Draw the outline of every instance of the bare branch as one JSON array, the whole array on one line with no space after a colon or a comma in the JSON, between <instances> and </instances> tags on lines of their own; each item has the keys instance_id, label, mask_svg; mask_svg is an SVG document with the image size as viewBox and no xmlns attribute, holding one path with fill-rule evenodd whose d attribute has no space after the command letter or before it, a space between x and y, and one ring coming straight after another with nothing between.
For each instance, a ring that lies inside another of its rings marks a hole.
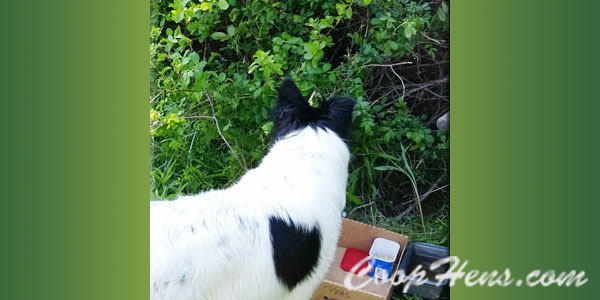
<instances>
[{"instance_id":1,"label":"bare branch","mask_svg":"<svg viewBox=\"0 0 600 300\"><path fill-rule=\"evenodd\" d=\"M450 185L445 185L441 187L438 188L437 186L441 181L444 177L443 175L442 177L438 178L435 183L431 186L427 192L420 197L419 196L418 202L419 204L425 200L432 194L437 191L441 190L449 186ZM413 210L416 206L415 204L411 204L409 207L397 216L395 217L399 220L401 219Z\"/></svg>"},{"instance_id":2,"label":"bare branch","mask_svg":"<svg viewBox=\"0 0 600 300\"><path fill-rule=\"evenodd\" d=\"M162 93L160 93L156 94L150 101L150 104L154 102Z\"/></svg>"},{"instance_id":3,"label":"bare branch","mask_svg":"<svg viewBox=\"0 0 600 300\"><path fill-rule=\"evenodd\" d=\"M402 65L412 64L412 62L398 62L400 63L388 64L369 64L362 66L365 67L391 67L395 66Z\"/></svg>"},{"instance_id":4,"label":"bare branch","mask_svg":"<svg viewBox=\"0 0 600 300\"><path fill-rule=\"evenodd\" d=\"M313 90L312 94L311 95L308 100L309 105L313 106L311 105L313 105L313 100L315 93L316 95L316 90Z\"/></svg>"},{"instance_id":5,"label":"bare branch","mask_svg":"<svg viewBox=\"0 0 600 300\"><path fill-rule=\"evenodd\" d=\"M397 74L392 66L390 66L391 71L399 78L402 84L403 90L402 95L402 99L404 99L405 95L405 85L404 81L401 76Z\"/></svg>"},{"instance_id":6,"label":"bare branch","mask_svg":"<svg viewBox=\"0 0 600 300\"><path fill-rule=\"evenodd\" d=\"M213 100L211 95L205 90L204 91L209 101L211 108L211 110L213 115L212 119L214 119L217 130L220 136L232 153L244 171L248 171L246 166L240 159L228 141L224 136L221 131L214 107L214 100Z\"/></svg>"},{"instance_id":7,"label":"bare branch","mask_svg":"<svg viewBox=\"0 0 600 300\"><path fill-rule=\"evenodd\" d=\"M200 115L196 116L187 116L180 118L183 119L215 119L215 117L211 116L207 116Z\"/></svg>"}]
</instances>

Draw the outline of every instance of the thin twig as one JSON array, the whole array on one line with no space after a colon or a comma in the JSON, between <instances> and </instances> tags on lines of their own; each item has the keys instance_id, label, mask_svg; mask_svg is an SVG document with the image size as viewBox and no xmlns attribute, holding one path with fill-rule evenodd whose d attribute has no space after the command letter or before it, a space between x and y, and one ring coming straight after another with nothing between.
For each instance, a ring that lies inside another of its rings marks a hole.
<instances>
[{"instance_id":1,"label":"thin twig","mask_svg":"<svg viewBox=\"0 0 600 300\"><path fill-rule=\"evenodd\" d=\"M191 107L190 107L186 113L190 113L191 112L196 108L199 106L200 106L206 103L207 102L209 101L207 100L203 100L205 101L201 101L195 104Z\"/></svg>"},{"instance_id":2,"label":"thin twig","mask_svg":"<svg viewBox=\"0 0 600 300\"><path fill-rule=\"evenodd\" d=\"M437 97L441 99L447 101L445 102L449 102L449 99L439 94L434 92L430 89L426 87L425 89L424 87L424 89L432 94Z\"/></svg>"},{"instance_id":3,"label":"thin twig","mask_svg":"<svg viewBox=\"0 0 600 300\"><path fill-rule=\"evenodd\" d=\"M408 90L406 94L406 95L410 95L421 90L428 88L428 87L449 82L449 77L444 77L446 78L443 78L427 82L421 84L409 85L410 86L416 86L416 88ZM384 105L384 109L386 109L391 106L395 104L398 100L399 99L393 99L395 100L389 102ZM392 92L393 90L384 95L384 96Z\"/></svg>"},{"instance_id":4,"label":"thin twig","mask_svg":"<svg viewBox=\"0 0 600 300\"><path fill-rule=\"evenodd\" d=\"M374 204L376 202L370 202L365 204L364 204L356 207L351 210L347 215L348 218L350 218L350 217L354 212L358 210L369 206Z\"/></svg>"},{"instance_id":5,"label":"thin twig","mask_svg":"<svg viewBox=\"0 0 600 300\"><path fill-rule=\"evenodd\" d=\"M403 90L402 95L402 99L404 99L405 95L405 85L404 81L401 76L397 74L392 66L390 66L391 71L399 78L402 84Z\"/></svg>"},{"instance_id":6,"label":"thin twig","mask_svg":"<svg viewBox=\"0 0 600 300\"><path fill-rule=\"evenodd\" d=\"M365 38L366 40L367 36L369 29L369 24L370 22L368 21L364 23L366 23L366 28L364 36L364 40ZM369 8L367 5L367 18L369 18Z\"/></svg>"},{"instance_id":7,"label":"thin twig","mask_svg":"<svg viewBox=\"0 0 600 300\"><path fill-rule=\"evenodd\" d=\"M450 185L445 185L441 187L438 188L437 186L440 182L444 176L440 177L436 181L425 194L422 195L419 200L419 204L425 200L432 194L437 191L441 190L449 186ZM395 217L399 220L401 219L413 210L416 206L413 202L407 209Z\"/></svg>"},{"instance_id":8,"label":"thin twig","mask_svg":"<svg viewBox=\"0 0 600 300\"><path fill-rule=\"evenodd\" d=\"M385 70L381 75L379 79L375 88L373 88L371 93L368 99L370 99L369 100L373 98L375 94L378 90L381 84L383 78L385 74ZM373 105L372 103L371 106Z\"/></svg>"},{"instance_id":9,"label":"thin twig","mask_svg":"<svg viewBox=\"0 0 600 300\"><path fill-rule=\"evenodd\" d=\"M150 104L154 102L162 93L159 93L153 97L150 101Z\"/></svg>"},{"instance_id":10,"label":"thin twig","mask_svg":"<svg viewBox=\"0 0 600 300\"><path fill-rule=\"evenodd\" d=\"M412 62L398 62L400 63L388 64L371 64L363 65L363 67L391 67L395 66L402 65L412 64Z\"/></svg>"},{"instance_id":11,"label":"thin twig","mask_svg":"<svg viewBox=\"0 0 600 300\"><path fill-rule=\"evenodd\" d=\"M423 64L415 65L404 67L406 69L410 69L420 67L425 67L434 66L443 65L449 63L449 61L447 60L442 60L440 61L436 61L433 63Z\"/></svg>"},{"instance_id":12,"label":"thin twig","mask_svg":"<svg viewBox=\"0 0 600 300\"><path fill-rule=\"evenodd\" d=\"M316 95L316 90L313 90L312 94L311 95L308 100L309 105L313 106L311 105L313 105L313 100L315 93Z\"/></svg>"},{"instance_id":13,"label":"thin twig","mask_svg":"<svg viewBox=\"0 0 600 300\"><path fill-rule=\"evenodd\" d=\"M421 32L421 35L425 37L427 39L435 43L444 48L445 48L445 41L443 40L437 40L428 36L425 34Z\"/></svg>"},{"instance_id":14,"label":"thin twig","mask_svg":"<svg viewBox=\"0 0 600 300\"><path fill-rule=\"evenodd\" d=\"M216 115L214 107L214 102L211 95L205 90L204 91L209 101L211 108L211 109L217 130L220 136L232 153L244 171L248 171L246 166L240 159L230 144L224 136L221 131L217 116L216 118Z\"/></svg>"},{"instance_id":15,"label":"thin twig","mask_svg":"<svg viewBox=\"0 0 600 300\"><path fill-rule=\"evenodd\" d=\"M207 116L200 115L196 116L187 116L180 118L183 119L215 119L215 117L211 116Z\"/></svg>"}]
</instances>

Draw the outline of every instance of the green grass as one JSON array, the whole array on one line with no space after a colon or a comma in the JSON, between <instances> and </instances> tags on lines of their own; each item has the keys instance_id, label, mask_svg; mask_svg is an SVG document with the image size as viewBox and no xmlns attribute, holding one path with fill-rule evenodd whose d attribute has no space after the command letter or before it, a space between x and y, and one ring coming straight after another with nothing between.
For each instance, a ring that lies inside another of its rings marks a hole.
<instances>
[{"instance_id":1,"label":"green grass","mask_svg":"<svg viewBox=\"0 0 600 300\"><path fill-rule=\"evenodd\" d=\"M367 205L363 208L357 209L346 217L408 236L411 242L424 242L449 247L449 214L450 210L449 201L449 192L440 189L439 193L435 199L427 200L423 202L425 231L423 231L419 214L415 211L399 220L395 217L386 217L378 209L376 204ZM407 299L423 299L419 296L403 294L400 287L396 287L392 297L393 300Z\"/></svg>"},{"instance_id":2,"label":"green grass","mask_svg":"<svg viewBox=\"0 0 600 300\"><path fill-rule=\"evenodd\" d=\"M448 169L449 152L448 133L437 129L436 120L449 110L449 10L447 1L383 0L214 1L202 3L176 0L152 0L150 39L151 93L150 97L151 181L150 197L154 199L172 199L181 194L195 194L201 191L227 187L238 180L249 169L257 167L270 146L272 125L268 111L273 107L278 87L286 76L294 79L305 97L314 96L315 106L333 94L355 99L352 135L346 210L348 217L409 236L411 241L421 241L447 246L449 222ZM411 212L397 219L411 205L416 206ZM428 195L433 186L443 187ZM425 199L420 206L418 199Z\"/></svg>"}]
</instances>

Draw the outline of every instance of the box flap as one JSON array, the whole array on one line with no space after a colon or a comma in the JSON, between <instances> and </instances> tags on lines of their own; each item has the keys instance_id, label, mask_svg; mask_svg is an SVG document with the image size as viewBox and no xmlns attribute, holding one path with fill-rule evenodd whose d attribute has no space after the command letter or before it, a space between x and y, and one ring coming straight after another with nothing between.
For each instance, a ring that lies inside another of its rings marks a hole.
<instances>
[{"instance_id":1,"label":"box flap","mask_svg":"<svg viewBox=\"0 0 600 300\"><path fill-rule=\"evenodd\" d=\"M354 248L368 253L371 246L375 238L380 237L398 242L401 246L400 252L403 253L407 245L409 240L407 236L383 229L348 219L343 218L342 231L338 242L338 246L349 248Z\"/></svg>"},{"instance_id":2,"label":"box flap","mask_svg":"<svg viewBox=\"0 0 600 300\"><path fill-rule=\"evenodd\" d=\"M360 278L357 275L349 273L341 269L340 264L346 250L346 248L352 248L366 252L368 252L375 238L379 237L384 238L398 242L401 247L399 254L395 263L396 270L407 246L409 240L407 236L348 219L344 218L341 233L333 262L325 279L315 294L313 299L323 299L323 296L334 297L341 297L340 299L390 299L393 287L390 281L384 282L379 281L367 276ZM352 283L355 287L368 280L372 281L365 286L357 290L352 291L345 288L344 281L349 274L352 276Z\"/></svg>"},{"instance_id":3,"label":"box flap","mask_svg":"<svg viewBox=\"0 0 600 300\"><path fill-rule=\"evenodd\" d=\"M355 286L361 285L363 283L370 280L371 282L364 287L357 290L364 293L365 293L374 295L381 298L385 298L391 290L392 286L390 281L384 282L386 283L375 284L376 280L366 275L360 278L356 275L345 271L341 269L340 264L343 256L347 248L341 247L336 248L336 254L333 262L330 268L325 280L331 283L335 283L339 285L344 286L344 281L348 275L352 276L352 284Z\"/></svg>"}]
</instances>

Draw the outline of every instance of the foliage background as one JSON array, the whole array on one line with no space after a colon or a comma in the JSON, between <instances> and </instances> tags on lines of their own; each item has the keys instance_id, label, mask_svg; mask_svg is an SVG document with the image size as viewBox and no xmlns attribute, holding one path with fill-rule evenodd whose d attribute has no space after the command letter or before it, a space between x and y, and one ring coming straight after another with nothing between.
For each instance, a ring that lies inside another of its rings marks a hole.
<instances>
[{"instance_id":1,"label":"foliage background","mask_svg":"<svg viewBox=\"0 0 600 300\"><path fill-rule=\"evenodd\" d=\"M2 79L4 116L1 120L5 135L2 151L2 173L3 207L0 211L3 235L1 288L5 299L148 299L149 192L148 167L148 74L148 2L110 1L34 1L35 8L23 14L22 2L5 2L6 15L0 21L6 42L2 49L5 59ZM465 287L461 281L452 290L453 299L596 299L600 244L596 242L599 206L597 187L600 145L597 141L597 113L600 109L597 90L600 44L595 37L600 3L585 1L508 1L453 1L452 7L452 193L451 254L470 259L468 269L490 270L510 267L517 278L534 269L585 270L591 281L579 288L551 287ZM423 203L426 214L432 204L431 197Z\"/></svg>"},{"instance_id":2,"label":"foliage background","mask_svg":"<svg viewBox=\"0 0 600 300\"><path fill-rule=\"evenodd\" d=\"M170 199L181 193L190 194L206 189L226 187L236 181L248 169L257 166L268 149L272 124L267 114L273 106L277 88L285 76L293 78L305 96L316 106L333 94L350 97L357 100L353 116L355 126L350 147L352 152L346 210L348 217L409 235L411 239L449 245L448 142L447 133L436 129L436 120L449 110L449 3L440 1L396 1L374 0L302 1L224 0L203 1L175 0L153 0L151 4L151 110L150 114L151 152L151 198Z\"/></svg>"}]
</instances>

